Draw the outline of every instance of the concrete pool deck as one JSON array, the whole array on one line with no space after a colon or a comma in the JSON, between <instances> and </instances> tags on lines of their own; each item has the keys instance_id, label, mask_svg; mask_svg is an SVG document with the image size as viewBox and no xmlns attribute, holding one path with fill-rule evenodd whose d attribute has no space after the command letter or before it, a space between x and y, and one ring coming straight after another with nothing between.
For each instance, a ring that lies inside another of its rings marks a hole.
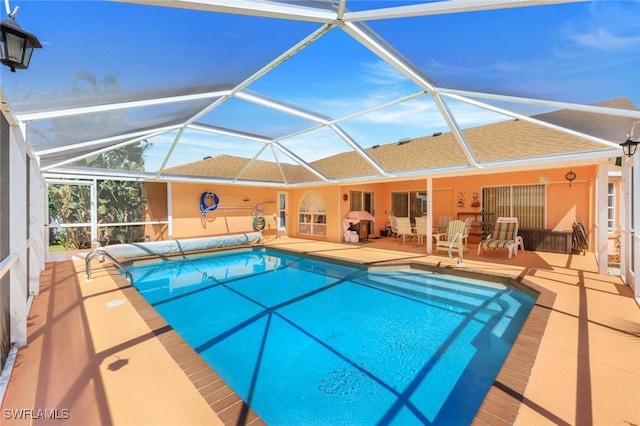
<instances>
[{"instance_id":1,"label":"concrete pool deck","mask_svg":"<svg viewBox=\"0 0 640 426\"><path fill-rule=\"evenodd\" d=\"M49 263L41 278L41 293L35 298L28 320L28 345L20 349L2 406L2 425L62 424L67 425L163 425L261 424L260 419L211 372L155 313L113 268L94 265L94 280L85 283L84 261ZM400 244L395 238L383 238L359 244L337 244L289 238L267 241L266 245L294 251L373 265L410 262L517 278L542 293L519 339L476 417L475 424L548 424L589 425L640 424L640 369L636 362L640 354L640 311L629 287L623 285L619 277L597 274L594 254L572 255L525 251L508 261L505 251L491 251L478 257L471 247L462 268L454 268L454 261L442 255L424 256L425 247L414 247L412 243ZM42 419L56 415L58 420Z\"/></svg>"}]
</instances>

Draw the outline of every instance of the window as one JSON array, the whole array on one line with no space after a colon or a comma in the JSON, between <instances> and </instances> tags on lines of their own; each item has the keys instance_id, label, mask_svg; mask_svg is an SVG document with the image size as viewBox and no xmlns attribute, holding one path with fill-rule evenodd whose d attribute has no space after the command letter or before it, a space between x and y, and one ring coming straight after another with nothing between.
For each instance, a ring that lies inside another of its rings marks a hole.
<instances>
[{"instance_id":1,"label":"window","mask_svg":"<svg viewBox=\"0 0 640 426\"><path fill-rule=\"evenodd\" d=\"M391 197L391 211L394 216L399 217L410 217L411 222L415 222L415 218L422 216L427 214L427 200L426 191L416 192L415 190L410 192L392 192Z\"/></svg>"},{"instance_id":2,"label":"window","mask_svg":"<svg viewBox=\"0 0 640 426\"><path fill-rule=\"evenodd\" d=\"M350 211L362 211L363 209L362 195L362 191L352 191L354 190L350 191Z\"/></svg>"},{"instance_id":3,"label":"window","mask_svg":"<svg viewBox=\"0 0 640 426\"><path fill-rule=\"evenodd\" d=\"M91 248L92 236L92 212L94 208L91 199L92 188L93 182L86 180L82 181L78 180L78 184L52 182L48 180L48 191L49 223L59 225L49 228L49 250L75 250Z\"/></svg>"},{"instance_id":4,"label":"window","mask_svg":"<svg viewBox=\"0 0 640 426\"><path fill-rule=\"evenodd\" d=\"M47 182L49 205L49 222L60 225L49 230L49 242L50 250L88 249L92 246L92 242L97 241L103 246L116 244L140 242L145 241L147 227L168 223L168 219L166 199L167 187L166 183L150 183L142 184L138 182L113 180L93 180L57 181L50 178ZM147 192L152 192L152 196L148 197ZM145 213L149 220L145 222ZM151 227L150 232L156 232Z\"/></svg>"},{"instance_id":5,"label":"window","mask_svg":"<svg viewBox=\"0 0 640 426\"><path fill-rule=\"evenodd\" d=\"M518 217L519 228L536 229L545 229L545 220L546 194L544 185L522 185L520 186L488 187L482 189L482 206L484 212L488 212L495 213L495 217L505 216L512 217Z\"/></svg>"},{"instance_id":6,"label":"window","mask_svg":"<svg viewBox=\"0 0 640 426\"><path fill-rule=\"evenodd\" d=\"M616 215L616 210L615 183L609 181L608 185L607 202L608 202L607 209L607 228L610 233L616 232L616 223L615 219Z\"/></svg>"},{"instance_id":7,"label":"window","mask_svg":"<svg viewBox=\"0 0 640 426\"><path fill-rule=\"evenodd\" d=\"M302 199L300 204L298 220L298 233L301 234L326 237L326 210L324 202L321 196L315 192L308 192Z\"/></svg>"}]
</instances>

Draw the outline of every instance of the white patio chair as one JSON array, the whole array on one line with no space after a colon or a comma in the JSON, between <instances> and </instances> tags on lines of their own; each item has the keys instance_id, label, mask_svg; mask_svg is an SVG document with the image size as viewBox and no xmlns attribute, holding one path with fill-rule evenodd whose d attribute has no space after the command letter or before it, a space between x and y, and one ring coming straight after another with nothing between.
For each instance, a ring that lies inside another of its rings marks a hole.
<instances>
[{"instance_id":1,"label":"white patio chair","mask_svg":"<svg viewBox=\"0 0 640 426\"><path fill-rule=\"evenodd\" d=\"M412 229L409 217L396 217L397 227L397 236L402 238L402 244L404 244L406 240L406 236L410 238L414 235Z\"/></svg>"}]
</instances>

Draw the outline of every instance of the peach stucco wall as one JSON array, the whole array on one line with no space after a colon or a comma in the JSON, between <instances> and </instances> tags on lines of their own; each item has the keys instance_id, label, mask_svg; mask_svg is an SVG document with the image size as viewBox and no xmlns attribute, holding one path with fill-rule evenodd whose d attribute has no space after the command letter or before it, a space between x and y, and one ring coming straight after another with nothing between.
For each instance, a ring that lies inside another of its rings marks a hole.
<instances>
[{"instance_id":1,"label":"peach stucco wall","mask_svg":"<svg viewBox=\"0 0 640 426\"><path fill-rule=\"evenodd\" d=\"M184 183L172 183L172 207L173 239L218 235L253 231L253 217L256 205L264 205L263 213L267 219L265 234L275 233L275 220L272 215L275 211L276 190L271 188L229 185L194 184ZM218 209L208 212L203 216L200 211L200 199L202 194L209 191L214 192L219 198Z\"/></svg>"},{"instance_id":2,"label":"peach stucco wall","mask_svg":"<svg viewBox=\"0 0 640 426\"><path fill-rule=\"evenodd\" d=\"M288 207L287 234L294 237L300 236L297 231L298 209L302 198L311 191L318 193L324 200L327 214L326 223L326 238L314 237L336 243L343 238L342 221L349 210L350 200L343 200L343 194L349 195L351 190L373 192L374 198L375 235L379 235L389 219L391 200L390 193L398 191L426 191L426 179L410 180L354 185L328 185L309 188L272 188L231 185L218 185L179 183L172 183L172 202L173 238L186 238L252 231L254 209L257 204L265 205L264 215L267 219L266 235L273 235L276 231L276 222L273 215L277 208L277 195L280 190L288 195ZM471 206L473 193L477 192L481 198L482 187L546 183L547 196L546 229L570 230L574 220L583 221L592 239L593 231L594 191L596 166L581 166L572 168L577 177L570 187L564 176L569 168L503 173L490 173L478 175L441 178L433 178L433 214L435 223L440 215L456 218L460 212L479 212L480 208ZM199 202L201 193L212 190L220 197L219 208L203 217L200 213ZM459 192L464 194L465 205L461 207L457 204ZM164 235L161 228L151 239L163 239Z\"/></svg>"},{"instance_id":3,"label":"peach stucco wall","mask_svg":"<svg viewBox=\"0 0 640 426\"><path fill-rule=\"evenodd\" d=\"M443 178L434 178L432 184L433 214L435 223L439 216L451 216L455 218L462 212L479 212L480 208L471 206L474 191L481 197L483 187L509 185L518 185L546 183L547 189L547 229L570 230L574 220L583 220L588 230L594 221L592 216L595 167L590 166L572 168L577 177L570 187L564 176L569 169L544 170L508 173L501 173ZM382 225L387 221L391 208L390 194L394 192L411 191L426 191L426 179L385 182L374 186L376 195L376 223ZM457 205L459 192L463 194L465 202L463 208ZM347 193L350 189L362 190L360 186L345 187L340 190Z\"/></svg>"},{"instance_id":4,"label":"peach stucco wall","mask_svg":"<svg viewBox=\"0 0 640 426\"><path fill-rule=\"evenodd\" d=\"M168 217L167 198L167 194L166 183L162 182L145 182L143 185L144 192L147 202L145 213L145 222L163 221L167 221ZM166 240L169 239L168 230L168 224L163 223L161 224L149 224L145 226L145 234L152 241Z\"/></svg>"},{"instance_id":5,"label":"peach stucco wall","mask_svg":"<svg viewBox=\"0 0 640 426\"><path fill-rule=\"evenodd\" d=\"M327 232L326 237L326 241L339 241L340 237L338 228L340 223L346 212L342 213L341 208L342 203L341 194L337 185L330 185L319 187L295 189L288 191L289 202L288 235L293 236L302 236L297 233L298 210L302 199L308 192L316 192L323 198L327 213L326 228ZM304 238L318 239L319 238L304 235Z\"/></svg>"}]
</instances>

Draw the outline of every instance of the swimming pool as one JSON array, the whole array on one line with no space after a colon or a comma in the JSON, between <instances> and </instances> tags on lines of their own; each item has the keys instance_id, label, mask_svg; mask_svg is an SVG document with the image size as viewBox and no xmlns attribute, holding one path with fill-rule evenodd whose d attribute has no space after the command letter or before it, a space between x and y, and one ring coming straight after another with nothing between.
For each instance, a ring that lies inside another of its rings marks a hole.
<instances>
[{"instance_id":1,"label":"swimming pool","mask_svg":"<svg viewBox=\"0 0 640 426\"><path fill-rule=\"evenodd\" d=\"M348 424L353 425L386 424L470 424L535 301L531 294L500 284L408 269L368 270L262 249L217 254L189 260L132 265L129 269L141 294L266 423L276 425Z\"/></svg>"}]
</instances>

